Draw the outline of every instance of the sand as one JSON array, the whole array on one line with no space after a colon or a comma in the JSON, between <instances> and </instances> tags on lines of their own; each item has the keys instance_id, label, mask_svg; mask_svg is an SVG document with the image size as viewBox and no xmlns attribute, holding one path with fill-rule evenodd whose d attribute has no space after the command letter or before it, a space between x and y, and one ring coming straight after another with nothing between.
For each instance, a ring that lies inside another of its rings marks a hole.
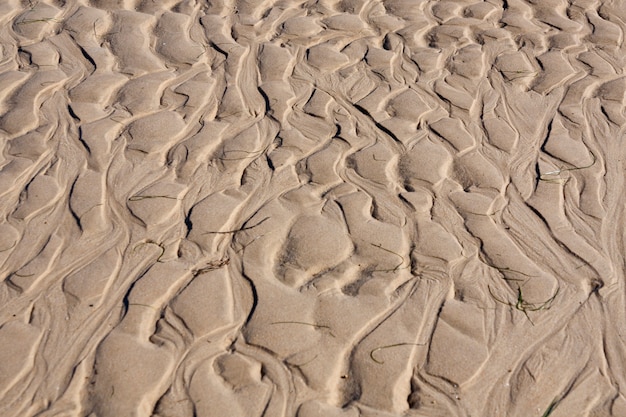
<instances>
[{"instance_id":1,"label":"sand","mask_svg":"<svg viewBox=\"0 0 626 417\"><path fill-rule=\"evenodd\" d=\"M623 0L318 0L3 0L0 4L0 208L0 415L7 417L203 417L580 416L626 416L625 168L626 4Z\"/></svg>"}]
</instances>

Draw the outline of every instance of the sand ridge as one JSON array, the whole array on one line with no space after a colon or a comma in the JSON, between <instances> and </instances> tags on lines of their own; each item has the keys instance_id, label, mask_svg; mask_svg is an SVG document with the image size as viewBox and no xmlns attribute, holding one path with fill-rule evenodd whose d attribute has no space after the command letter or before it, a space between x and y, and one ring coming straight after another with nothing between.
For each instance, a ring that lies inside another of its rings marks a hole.
<instances>
[{"instance_id":1,"label":"sand ridge","mask_svg":"<svg viewBox=\"0 0 626 417\"><path fill-rule=\"evenodd\" d=\"M626 8L621 0L385 0L254 1L154 0L8 0L0 3L0 204L3 220L0 224L0 414L7 416L286 416L626 416L624 345L624 137Z\"/></svg>"}]
</instances>

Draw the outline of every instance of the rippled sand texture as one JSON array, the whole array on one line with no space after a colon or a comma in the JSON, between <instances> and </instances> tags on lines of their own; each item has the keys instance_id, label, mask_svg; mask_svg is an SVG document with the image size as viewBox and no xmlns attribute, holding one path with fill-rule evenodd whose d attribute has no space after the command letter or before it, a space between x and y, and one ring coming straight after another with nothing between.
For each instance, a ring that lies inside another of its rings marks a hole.
<instances>
[{"instance_id":1,"label":"rippled sand texture","mask_svg":"<svg viewBox=\"0 0 626 417\"><path fill-rule=\"evenodd\" d=\"M313 417L400 416L626 416L625 178L626 4L621 0L451 0L321 1L85 0L5 0L0 3L0 135L2 139L0 253L0 415L5 416Z\"/></svg>"}]
</instances>

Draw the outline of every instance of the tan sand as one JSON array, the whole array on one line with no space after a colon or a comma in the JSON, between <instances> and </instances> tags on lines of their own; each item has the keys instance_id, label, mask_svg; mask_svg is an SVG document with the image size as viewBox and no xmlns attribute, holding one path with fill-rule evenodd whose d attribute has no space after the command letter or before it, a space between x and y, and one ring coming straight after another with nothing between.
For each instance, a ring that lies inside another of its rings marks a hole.
<instances>
[{"instance_id":1,"label":"tan sand","mask_svg":"<svg viewBox=\"0 0 626 417\"><path fill-rule=\"evenodd\" d=\"M278 0L1 0L0 5L0 186L2 218L0 225L0 415L6 417L240 417L373 417L394 416L517 417L626 416L625 168L626 10L625 0Z\"/></svg>"}]
</instances>

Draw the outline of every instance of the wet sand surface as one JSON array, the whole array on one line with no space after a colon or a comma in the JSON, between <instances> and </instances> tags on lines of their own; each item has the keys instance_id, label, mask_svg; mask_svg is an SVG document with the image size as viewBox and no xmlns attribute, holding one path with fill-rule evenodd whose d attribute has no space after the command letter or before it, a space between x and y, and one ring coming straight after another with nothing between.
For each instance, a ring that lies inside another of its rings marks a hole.
<instances>
[{"instance_id":1,"label":"wet sand surface","mask_svg":"<svg viewBox=\"0 0 626 417\"><path fill-rule=\"evenodd\" d=\"M158 417L263 416L269 417L506 416L626 416L625 180L626 4L623 0L388 0L253 1L151 0L4 0L0 5L0 206L3 214L0 224L0 414L4 416Z\"/></svg>"}]
</instances>

